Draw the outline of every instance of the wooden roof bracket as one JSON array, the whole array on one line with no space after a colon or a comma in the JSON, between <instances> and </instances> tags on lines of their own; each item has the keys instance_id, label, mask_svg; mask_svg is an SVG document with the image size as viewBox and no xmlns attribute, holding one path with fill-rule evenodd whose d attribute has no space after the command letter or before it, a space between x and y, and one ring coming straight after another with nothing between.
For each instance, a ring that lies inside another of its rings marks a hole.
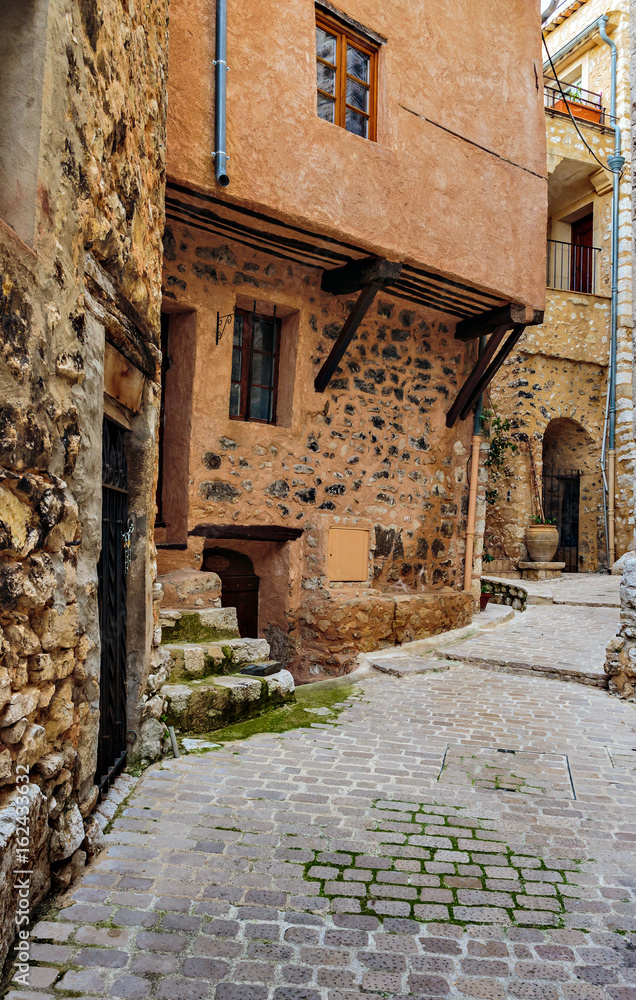
<instances>
[{"instance_id":1,"label":"wooden roof bracket","mask_svg":"<svg viewBox=\"0 0 636 1000\"><path fill-rule=\"evenodd\" d=\"M463 321L457 324L455 338L462 341L468 341L489 334L484 350L478 358L471 372L461 388L447 415L446 426L451 428L458 418L465 419L470 412L474 403L488 385L518 342L527 326L542 324L544 312L511 304Z\"/></svg>"},{"instance_id":2,"label":"wooden roof bracket","mask_svg":"<svg viewBox=\"0 0 636 1000\"><path fill-rule=\"evenodd\" d=\"M401 276L402 264L378 258L367 258L349 262L342 266L323 272L321 283L321 290L334 295L350 294L356 291L360 293L342 328L340 333L314 381L315 392L324 392L380 288L394 283Z\"/></svg>"}]
</instances>

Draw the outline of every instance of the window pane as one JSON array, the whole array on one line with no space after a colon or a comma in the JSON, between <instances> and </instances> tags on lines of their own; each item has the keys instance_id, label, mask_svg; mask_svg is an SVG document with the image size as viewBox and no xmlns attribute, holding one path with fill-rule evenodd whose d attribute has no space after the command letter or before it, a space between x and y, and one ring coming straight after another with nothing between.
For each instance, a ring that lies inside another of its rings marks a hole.
<instances>
[{"instance_id":1,"label":"window pane","mask_svg":"<svg viewBox=\"0 0 636 1000\"><path fill-rule=\"evenodd\" d=\"M231 380L240 382L241 378L242 360L242 350L233 347L232 358L232 369Z\"/></svg>"},{"instance_id":2,"label":"window pane","mask_svg":"<svg viewBox=\"0 0 636 1000\"><path fill-rule=\"evenodd\" d=\"M327 121L334 123L335 101L330 99L319 93L317 95L317 110L318 116Z\"/></svg>"},{"instance_id":3,"label":"window pane","mask_svg":"<svg viewBox=\"0 0 636 1000\"><path fill-rule=\"evenodd\" d=\"M250 398L250 418L268 421L271 419L270 412L270 408L272 397L271 391L267 389L258 387L252 387Z\"/></svg>"},{"instance_id":4,"label":"window pane","mask_svg":"<svg viewBox=\"0 0 636 1000\"><path fill-rule=\"evenodd\" d=\"M346 95L346 99L347 103L368 113L368 97L369 91L364 85L347 78Z\"/></svg>"},{"instance_id":5,"label":"window pane","mask_svg":"<svg viewBox=\"0 0 636 1000\"><path fill-rule=\"evenodd\" d=\"M370 60L369 56L347 44L347 72L365 82L369 83L369 68Z\"/></svg>"},{"instance_id":6,"label":"window pane","mask_svg":"<svg viewBox=\"0 0 636 1000\"><path fill-rule=\"evenodd\" d=\"M347 108L346 115L346 129L355 134L366 138L368 134L368 126L367 119L355 112Z\"/></svg>"},{"instance_id":7,"label":"window pane","mask_svg":"<svg viewBox=\"0 0 636 1000\"><path fill-rule=\"evenodd\" d=\"M319 62L317 64L317 84L319 88L330 94L335 94L335 86L336 74L335 70Z\"/></svg>"},{"instance_id":8,"label":"window pane","mask_svg":"<svg viewBox=\"0 0 636 1000\"><path fill-rule=\"evenodd\" d=\"M269 355L254 353L252 360L252 371L251 382L266 386L273 386L272 378L273 374L273 358Z\"/></svg>"},{"instance_id":9,"label":"window pane","mask_svg":"<svg viewBox=\"0 0 636 1000\"><path fill-rule=\"evenodd\" d=\"M319 27L316 27L316 52L317 56L335 64L336 60L336 37L328 33Z\"/></svg>"},{"instance_id":10,"label":"window pane","mask_svg":"<svg viewBox=\"0 0 636 1000\"><path fill-rule=\"evenodd\" d=\"M243 329L244 317L240 314L235 314L234 323L234 328L233 343L235 347L241 347L243 342Z\"/></svg>"},{"instance_id":11,"label":"window pane","mask_svg":"<svg viewBox=\"0 0 636 1000\"><path fill-rule=\"evenodd\" d=\"M255 316L253 322L253 346L255 350L264 351L271 354L274 352L275 339L274 338L274 325L273 321Z\"/></svg>"},{"instance_id":12,"label":"window pane","mask_svg":"<svg viewBox=\"0 0 636 1000\"><path fill-rule=\"evenodd\" d=\"M232 416L240 416L240 385L235 383L231 384L229 414Z\"/></svg>"}]
</instances>

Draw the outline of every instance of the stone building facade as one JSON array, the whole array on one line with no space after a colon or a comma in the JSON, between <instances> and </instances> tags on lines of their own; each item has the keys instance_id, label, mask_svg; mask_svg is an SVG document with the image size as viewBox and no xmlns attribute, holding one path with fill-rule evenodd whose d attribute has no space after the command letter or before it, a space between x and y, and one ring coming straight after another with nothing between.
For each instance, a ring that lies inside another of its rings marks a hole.
<instances>
[{"instance_id":1,"label":"stone building facade","mask_svg":"<svg viewBox=\"0 0 636 1000\"><path fill-rule=\"evenodd\" d=\"M90 818L104 774L97 765L98 741L114 737L106 728L109 710L100 696L100 597L110 560L121 557L121 531L129 528L128 608L121 602L119 620L103 611L101 625L124 642L122 624L128 617L127 674L129 717L117 720L124 745L128 729L139 728L139 697L152 662L152 515L156 423L159 393L159 321L166 106L167 2L154 0L142 5L88 0L11 0L1 5L2 101L0 136L0 868L3 889L0 910L0 961L14 936L19 895L14 872L31 868L28 902L31 913L51 883L64 886L83 863L90 848ZM102 551L103 430L105 417L129 459L127 523L113 527L115 545Z\"/></svg>"},{"instance_id":2,"label":"stone building facade","mask_svg":"<svg viewBox=\"0 0 636 1000\"><path fill-rule=\"evenodd\" d=\"M165 369L157 537L159 573L219 572L227 602L240 601L252 632L269 639L273 654L303 679L350 670L357 652L442 630L469 620L473 595L463 592L472 416L446 422L449 409L477 361L478 318L517 304L529 324L544 307L545 134L541 93L534 79L541 66L538 10L524 3L480 3L467 20L462 3L310 3L300 0L265 10L240 0L229 8L227 31L227 118L228 186L215 184L214 145L215 106L211 67L215 53L214 8L187 1L171 9L164 299ZM369 284L347 280L379 263L397 268L394 279L381 288L323 388L315 380ZM499 68L512 97L504 104L481 54L503 22L509 26ZM337 80L346 80L353 101L338 126ZM266 408L251 412L254 365L271 365L254 398ZM362 52L367 98L351 72ZM461 321L474 324L466 340L454 336ZM371 116L367 128L354 108L365 105ZM262 362L264 336L277 345ZM247 590L237 598L238 577Z\"/></svg>"},{"instance_id":3,"label":"stone building facade","mask_svg":"<svg viewBox=\"0 0 636 1000\"><path fill-rule=\"evenodd\" d=\"M620 623L616 636L608 643L605 670L608 677L610 690L614 695L636 701L636 558L628 557L625 563L620 593L621 601ZM636 139L636 115L634 99L636 92L636 3L632 0L630 5L631 15L630 50L631 118L631 147L633 156ZM636 196L632 190L631 220L632 234L636 233ZM636 370L636 353L632 360L632 379ZM631 274L632 290L635 291L635 275L632 267ZM636 306L636 294L632 294L632 304ZM632 429L633 437L636 441L636 424ZM633 538L630 549L636 548Z\"/></svg>"},{"instance_id":4,"label":"stone building facade","mask_svg":"<svg viewBox=\"0 0 636 1000\"><path fill-rule=\"evenodd\" d=\"M509 455L504 476L497 483L498 500L488 507L486 528L488 569L498 575L519 575L518 563L528 558L524 533L537 504L533 500L533 478L544 494L545 514L556 519L561 538L555 559L566 562L568 571L593 572L608 566L601 461L607 399L610 338L612 174L601 167L614 152L614 130L609 120L611 50L596 30L585 33L606 11L600 0L562 4L544 30L554 66L588 147L581 141L567 112L543 49L548 163L547 294L544 324L528 329L492 384L486 402L509 421L518 452ZM632 365L631 180L629 56L630 4L625 0L613 6L606 30L617 47L617 119L622 132L622 152L627 160L620 180L616 419L615 559L633 547L634 454Z\"/></svg>"}]
</instances>

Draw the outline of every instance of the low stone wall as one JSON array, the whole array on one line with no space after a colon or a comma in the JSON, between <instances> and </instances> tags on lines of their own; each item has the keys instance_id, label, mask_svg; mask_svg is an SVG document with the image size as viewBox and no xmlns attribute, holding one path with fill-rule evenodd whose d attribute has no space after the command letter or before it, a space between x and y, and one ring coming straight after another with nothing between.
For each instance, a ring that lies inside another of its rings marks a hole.
<instances>
[{"instance_id":1,"label":"low stone wall","mask_svg":"<svg viewBox=\"0 0 636 1000\"><path fill-rule=\"evenodd\" d=\"M358 653L401 644L465 626L471 622L473 607L470 593L444 590L401 595L377 593L342 602L330 601L307 602L299 614L299 626L291 633L296 648L291 663L286 663L297 680L314 679L318 676L344 674L353 669Z\"/></svg>"},{"instance_id":2,"label":"low stone wall","mask_svg":"<svg viewBox=\"0 0 636 1000\"><path fill-rule=\"evenodd\" d=\"M628 700L636 701L636 558L626 561L620 592L621 608L618 634L608 642L605 667L605 672L608 676L610 693Z\"/></svg>"},{"instance_id":3,"label":"low stone wall","mask_svg":"<svg viewBox=\"0 0 636 1000\"><path fill-rule=\"evenodd\" d=\"M493 580L486 577L482 577L481 586L482 592L491 594L489 603L509 606L517 610L521 611L525 610L527 601L527 591L522 587L518 581Z\"/></svg>"}]
</instances>

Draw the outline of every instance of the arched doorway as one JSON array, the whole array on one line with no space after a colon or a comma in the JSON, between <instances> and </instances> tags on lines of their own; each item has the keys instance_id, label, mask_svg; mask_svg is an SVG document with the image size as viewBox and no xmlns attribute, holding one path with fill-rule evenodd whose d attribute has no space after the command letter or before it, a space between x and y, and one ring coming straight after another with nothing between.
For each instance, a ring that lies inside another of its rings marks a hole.
<instances>
[{"instance_id":1,"label":"arched doorway","mask_svg":"<svg viewBox=\"0 0 636 1000\"><path fill-rule=\"evenodd\" d=\"M222 585L222 606L236 608L239 630L241 637L258 637L258 601L259 577L255 575L251 559L243 553L223 548L204 549L201 570L216 572L221 579Z\"/></svg>"},{"instance_id":2,"label":"arched doorway","mask_svg":"<svg viewBox=\"0 0 636 1000\"><path fill-rule=\"evenodd\" d=\"M598 568L599 535L603 532L602 493L598 449L591 435L577 422L568 418L556 418L549 423L543 437L543 500L545 517L555 522L559 532L559 545L554 559L565 563L565 572L595 572Z\"/></svg>"}]
</instances>

